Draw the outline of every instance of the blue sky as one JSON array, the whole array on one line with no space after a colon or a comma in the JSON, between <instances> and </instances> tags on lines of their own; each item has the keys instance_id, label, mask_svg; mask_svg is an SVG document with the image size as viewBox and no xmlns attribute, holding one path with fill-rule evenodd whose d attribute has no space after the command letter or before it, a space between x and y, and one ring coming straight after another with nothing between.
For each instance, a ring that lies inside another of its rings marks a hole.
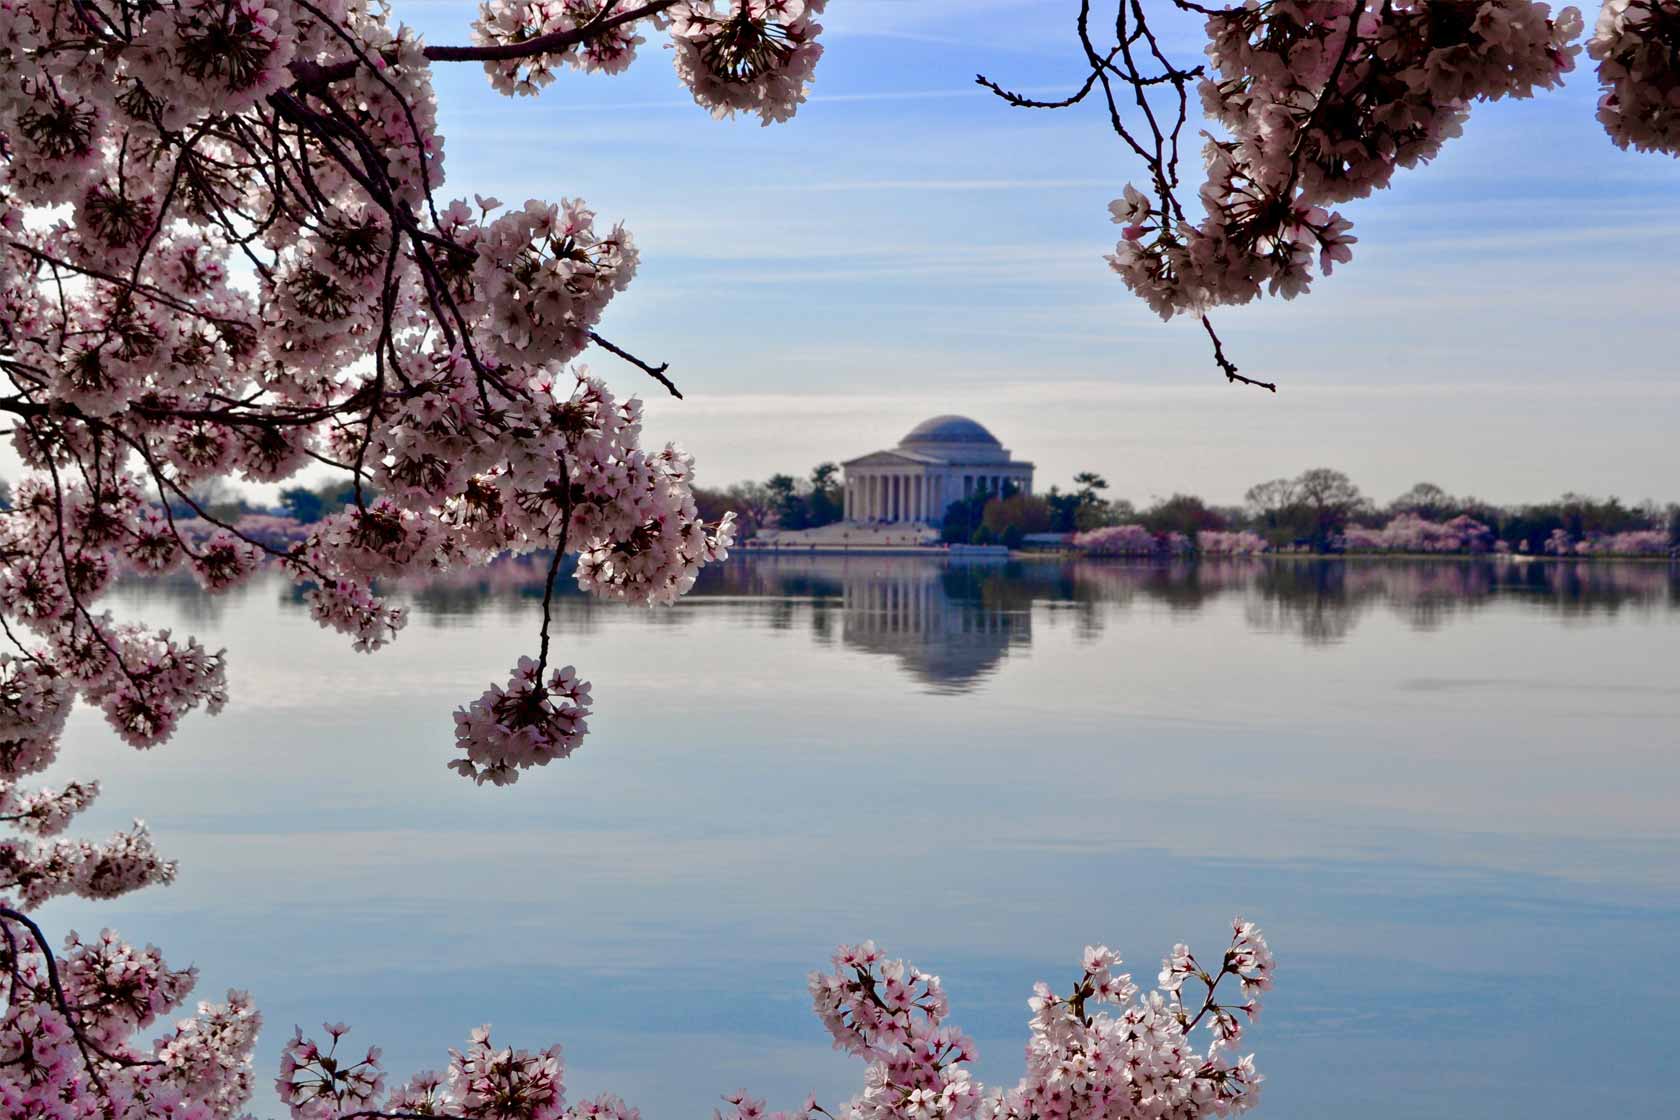
<instances>
[{"instance_id":1,"label":"blue sky","mask_svg":"<svg viewBox=\"0 0 1680 1120\"><path fill-rule=\"evenodd\" d=\"M812 99L789 125L713 121L688 99L656 37L631 73L615 78L566 73L537 100L496 96L474 66L438 68L450 191L494 193L506 201L577 194L631 227L643 249L643 270L603 321L609 338L672 365L689 401L652 403L650 430L695 452L704 481L722 483L874 450L932 412L968 412L1040 467L1041 486L1094 467L1134 501L1186 489L1234 502L1252 482L1324 463L1344 468L1380 499L1424 478L1494 500L1539 500L1567 490L1680 499L1669 433L1680 413L1675 379L1679 164L1616 150L1594 122L1595 82L1580 71L1566 90L1535 101L1479 107L1461 140L1379 198L1346 206L1361 239L1354 261L1308 298L1229 311L1217 321L1244 371L1282 383L1278 397L1224 384L1193 322L1161 323L1127 293L1101 260L1114 239L1105 204L1139 173L1094 107L1048 114L1011 110L972 85L976 71L1049 94L1079 76L1068 0L835 0ZM397 7L435 42L462 41L472 9L455 3ZM623 387L639 376L602 355L591 362ZM1188 27L1178 43L1193 58L1200 45Z\"/></svg>"}]
</instances>

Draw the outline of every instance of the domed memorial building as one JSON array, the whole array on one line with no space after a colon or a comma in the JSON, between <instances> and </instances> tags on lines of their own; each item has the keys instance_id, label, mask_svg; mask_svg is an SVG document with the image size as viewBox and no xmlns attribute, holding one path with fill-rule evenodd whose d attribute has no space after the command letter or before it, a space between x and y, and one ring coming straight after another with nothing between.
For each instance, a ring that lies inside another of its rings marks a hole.
<instances>
[{"instance_id":1,"label":"domed memorial building","mask_svg":"<svg viewBox=\"0 0 1680 1120\"><path fill-rule=\"evenodd\" d=\"M939 525L951 503L981 493L1001 495L1007 483L1020 493L1031 493L1033 464L1013 459L997 438L978 422L962 416L940 415L923 422L911 430L895 448L878 451L844 462L844 518L851 522L915 523Z\"/></svg>"}]
</instances>

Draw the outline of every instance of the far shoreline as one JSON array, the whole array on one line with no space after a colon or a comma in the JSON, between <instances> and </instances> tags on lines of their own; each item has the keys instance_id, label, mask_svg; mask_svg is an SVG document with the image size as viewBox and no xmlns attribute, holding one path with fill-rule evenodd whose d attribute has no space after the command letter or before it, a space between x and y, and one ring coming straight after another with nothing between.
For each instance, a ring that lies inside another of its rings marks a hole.
<instances>
[{"instance_id":1,"label":"far shoreline","mask_svg":"<svg viewBox=\"0 0 1680 1120\"><path fill-rule=\"evenodd\" d=\"M731 550L731 557L857 556L862 557L924 557L930 559L1065 560L1074 559L1094 562L1139 563L1237 561L1350 561L1367 562L1380 561L1483 562L1517 564L1574 562L1615 563L1680 566L1680 556L1645 556L1625 554L1542 555L1501 553L1360 552L1326 553L1271 551L1243 554L1193 552L1181 555L1091 555L1072 548L1005 549L1001 546L960 546L961 552L946 546L908 546L904 547L813 545L755 545L745 542Z\"/></svg>"}]
</instances>

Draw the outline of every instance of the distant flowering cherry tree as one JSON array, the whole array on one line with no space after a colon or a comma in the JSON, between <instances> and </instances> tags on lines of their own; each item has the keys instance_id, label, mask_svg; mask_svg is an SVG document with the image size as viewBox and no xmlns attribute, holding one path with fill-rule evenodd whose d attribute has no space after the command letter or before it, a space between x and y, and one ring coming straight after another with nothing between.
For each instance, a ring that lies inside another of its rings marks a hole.
<instances>
[{"instance_id":1,"label":"distant flowering cherry tree","mask_svg":"<svg viewBox=\"0 0 1680 1120\"><path fill-rule=\"evenodd\" d=\"M1392 519L1379 529L1362 526L1349 526L1341 541L1344 551L1355 552L1459 553L1481 554L1492 551L1495 543L1493 530L1481 522L1464 514L1444 522L1431 521L1414 513L1404 513Z\"/></svg>"},{"instance_id":2,"label":"distant flowering cherry tree","mask_svg":"<svg viewBox=\"0 0 1680 1120\"><path fill-rule=\"evenodd\" d=\"M1581 53L1582 17L1578 8L1517 0L1262 0L1222 8L1185 0L1148 6L1141 0L1116 0L1112 22L1095 19L1091 0L1077 0L1076 34L1087 68L1083 81L1066 98L1043 100L1023 96L982 75L978 81L1016 107L1052 109L1099 100L1116 135L1147 167L1143 186L1128 185L1109 208L1123 234L1108 262L1129 289L1165 319L1182 313L1198 318L1212 343L1215 361L1230 380L1275 389L1276 385L1241 376L1215 331L1208 312L1270 295L1292 298L1352 256L1351 222L1332 207L1387 187L1397 171L1429 162L1462 128L1473 102L1527 97L1560 84ZM1617 145L1680 155L1680 0L1606 0L1585 49L1598 66L1600 120ZM1194 105L1223 133L1203 136L1199 212L1186 206L1180 144ZM1161 30L1168 15L1200 19L1207 37L1206 63L1176 60L1163 48Z\"/></svg>"},{"instance_id":3,"label":"distant flowering cherry tree","mask_svg":"<svg viewBox=\"0 0 1680 1120\"><path fill-rule=\"evenodd\" d=\"M1671 545L1668 532L1664 530L1638 530L1607 534L1591 534L1579 540L1574 539L1565 529L1556 529L1544 545L1546 552L1561 556L1635 556L1658 557L1675 555L1677 550Z\"/></svg>"},{"instance_id":4,"label":"distant flowering cherry tree","mask_svg":"<svg viewBox=\"0 0 1680 1120\"><path fill-rule=\"evenodd\" d=\"M1198 552L1207 556L1255 556L1268 550L1268 544L1265 539L1255 532L1247 530L1232 531L1202 530L1196 534L1196 547Z\"/></svg>"},{"instance_id":5,"label":"distant flowering cherry tree","mask_svg":"<svg viewBox=\"0 0 1680 1120\"><path fill-rule=\"evenodd\" d=\"M1189 540L1184 534L1176 532L1155 533L1138 523L1125 523L1074 534L1070 542L1073 548L1089 556L1104 557L1177 557L1187 554L1191 549Z\"/></svg>"}]
</instances>

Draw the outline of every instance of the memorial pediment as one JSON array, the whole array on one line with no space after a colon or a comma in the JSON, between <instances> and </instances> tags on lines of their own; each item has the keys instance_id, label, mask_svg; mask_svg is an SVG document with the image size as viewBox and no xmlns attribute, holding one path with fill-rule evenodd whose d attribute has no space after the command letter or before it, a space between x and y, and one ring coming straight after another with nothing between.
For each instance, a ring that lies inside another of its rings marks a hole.
<instances>
[{"instance_id":1,"label":"memorial pediment","mask_svg":"<svg viewBox=\"0 0 1680 1120\"><path fill-rule=\"evenodd\" d=\"M899 467L924 466L935 464L940 461L927 456L919 456L891 450L883 450L845 461L842 465L847 468L876 466Z\"/></svg>"}]
</instances>

